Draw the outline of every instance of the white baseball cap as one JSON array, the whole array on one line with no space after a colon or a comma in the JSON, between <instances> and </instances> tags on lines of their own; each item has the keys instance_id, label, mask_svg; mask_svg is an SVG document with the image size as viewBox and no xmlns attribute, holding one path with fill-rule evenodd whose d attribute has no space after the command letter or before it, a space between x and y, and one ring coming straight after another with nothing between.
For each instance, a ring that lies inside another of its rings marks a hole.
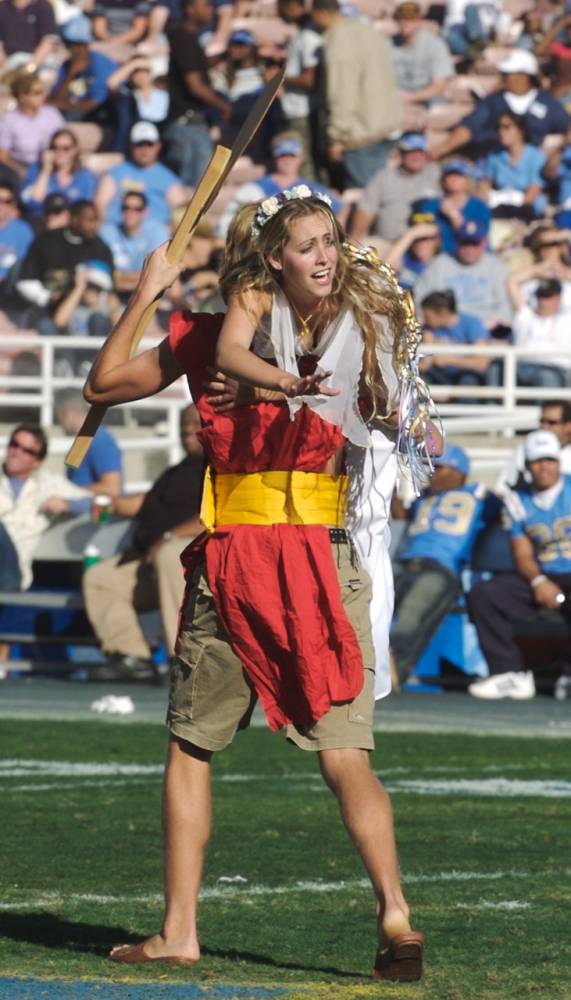
<instances>
[{"instance_id":1,"label":"white baseball cap","mask_svg":"<svg viewBox=\"0 0 571 1000\"><path fill-rule=\"evenodd\" d=\"M559 440L553 432L539 429L527 435L524 445L524 456L527 463L537 461L541 459L550 459L560 461L560 456L561 448Z\"/></svg>"},{"instance_id":2,"label":"white baseball cap","mask_svg":"<svg viewBox=\"0 0 571 1000\"><path fill-rule=\"evenodd\" d=\"M523 49L513 49L504 59L497 64L497 68L499 72L504 74L519 73L526 74L530 76L534 76L538 75L539 71L537 60L534 54Z\"/></svg>"},{"instance_id":3,"label":"white baseball cap","mask_svg":"<svg viewBox=\"0 0 571 1000\"><path fill-rule=\"evenodd\" d=\"M146 121L138 121L132 128L130 132L130 140L132 144L148 142L153 143L159 141L160 136L157 128L153 123Z\"/></svg>"}]
</instances>

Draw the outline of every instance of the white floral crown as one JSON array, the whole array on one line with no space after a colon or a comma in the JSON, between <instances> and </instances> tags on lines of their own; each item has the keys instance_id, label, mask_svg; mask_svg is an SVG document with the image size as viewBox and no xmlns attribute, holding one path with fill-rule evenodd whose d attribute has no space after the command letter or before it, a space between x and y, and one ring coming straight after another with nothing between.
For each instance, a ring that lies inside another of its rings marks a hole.
<instances>
[{"instance_id":1,"label":"white floral crown","mask_svg":"<svg viewBox=\"0 0 571 1000\"><path fill-rule=\"evenodd\" d=\"M262 201L257 209L252 226L252 230L255 235L258 235L265 224L283 208L290 201L297 199L317 198L332 208L332 201L326 193L314 190L307 185L298 185L290 189L287 189Z\"/></svg>"}]
</instances>

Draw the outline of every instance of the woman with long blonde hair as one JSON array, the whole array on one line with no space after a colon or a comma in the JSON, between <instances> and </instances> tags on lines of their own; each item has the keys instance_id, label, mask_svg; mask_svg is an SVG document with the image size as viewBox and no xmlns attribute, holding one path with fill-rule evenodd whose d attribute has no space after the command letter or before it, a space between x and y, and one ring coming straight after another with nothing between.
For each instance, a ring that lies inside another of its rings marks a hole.
<instances>
[{"instance_id":1,"label":"woman with long blonde hair","mask_svg":"<svg viewBox=\"0 0 571 1000\"><path fill-rule=\"evenodd\" d=\"M337 798L343 820L370 876L377 902L378 944L373 977L405 982L421 978L423 935L411 930L408 907L401 888L390 800L371 770L375 659L369 614L371 582L344 527L348 488L344 457L348 441L365 453L370 446L370 431L359 407L393 421L400 395L394 342L407 310L386 274L343 246L343 235L326 206L294 191L280 220L281 203L263 203L255 212L253 235L240 221L232 236L222 283L230 301L227 316L197 317L185 313L173 316L168 342L144 356L128 361L128 338L143 311L177 276L159 249L147 263L131 304L99 356L86 386L86 397L94 403L116 403L155 391L185 371L203 422L201 438L209 464L201 516L208 531L185 553L187 580L177 661L172 673L169 718L170 739L165 780L166 910L162 931L138 945L117 946L110 957L121 963L160 961L194 964L201 956L195 921L201 869L210 830L210 760L246 725L257 697L270 725L302 749L316 752L323 778ZM262 394L228 410L203 390L204 372L217 351L223 370L262 389ZM331 371L331 388L323 386Z\"/></svg>"}]
</instances>

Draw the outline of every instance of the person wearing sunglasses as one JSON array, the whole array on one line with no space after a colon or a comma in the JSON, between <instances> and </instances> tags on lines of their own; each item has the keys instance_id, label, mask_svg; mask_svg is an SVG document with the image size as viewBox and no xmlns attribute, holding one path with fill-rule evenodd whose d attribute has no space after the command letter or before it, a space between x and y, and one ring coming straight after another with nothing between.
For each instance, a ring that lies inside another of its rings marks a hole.
<instances>
[{"instance_id":1,"label":"person wearing sunglasses","mask_svg":"<svg viewBox=\"0 0 571 1000\"><path fill-rule=\"evenodd\" d=\"M30 424L18 424L10 434L0 477L0 591L28 589L32 581L32 561L41 536L50 525L53 517L63 514L76 514L89 509L92 493L70 482L62 475L43 468L43 463L47 453L47 439L42 427Z\"/></svg>"},{"instance_id":2,"label":"person wearing sunglasses","mask_svg":"<svg viewBox=\"0 0 571 1000\"><path fill-rule=\"evenodd\" d=\"M539 429L546 430L553 432L559 440L561 448L560 455L560 470L562 474L571 475L571 401L560 399L545 401L541 406L539 421ZM529 475L525 462L524 446L522 442L510 455L497 481L495 488L496 493L502 494L508 489L520 488L529 481Z\"/></svg>"},{"instance_id":3,"label":"person wearing sunglasses","mask_svg":"<svg viewBox=\"0 0 571 1000\"><path fill-rule=\"evenodd\" d=\"M46 103L46 90L38 74L25 71L17 75L11 84L11 92L16 101L16 108L5 113L0 124L0 159L21 178L25 176L27 169L38 161L44 148L48 146L53 135L65 123L60 112Z\"/></svg>"},{"instance_id":4,"label":"person wearing sunglasses","mask_svg":"<svg viewBox=\"0 0 571 1000\"><path fill-rule=\"evenodd\" d=\"M121 220L119 224L109 222L102 227L101 236L110 248L113 257L115 290L119 292L130 293L135 287L146 256L159 244L169 239L169 231L167 226L159 222L153 222L152 226L148 226L148 200L144 192L139 190L126 190L121 202Z\"/></svg>"},{"instance_id":5,"label":"person wearing sunglasses","mask_svg":"<svg viewBox=\"0 0 571 1000\"><path fill-rule=\"evenodd\" d=\"M70 204L80 199L93 200L97 185L97 177L92 171L83 167L77 138L71 129L64 128L55 132L48 147L43 151L40 161L29 168L22 189L22 199L29 213L39 217L46 197L56 194L64 196Z\"/></svg>"}]
</instances>

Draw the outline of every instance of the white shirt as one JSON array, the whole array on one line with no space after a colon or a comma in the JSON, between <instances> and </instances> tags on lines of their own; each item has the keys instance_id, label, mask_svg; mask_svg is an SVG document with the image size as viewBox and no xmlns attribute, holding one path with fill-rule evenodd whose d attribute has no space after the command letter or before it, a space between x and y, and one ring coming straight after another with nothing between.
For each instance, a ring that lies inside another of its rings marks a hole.
<instances>
[{"instance_id":1,"label":"white shirt","mask_svg":"<svg viewBox=\"0 0 571 1000\"><path fill-rule=\"evenodd\" d=\"M508 459L496 483L495 490L497 493L502 494L507 490L513 488L521 475L529 482L530 478L525 466L525 460L524 445L522 442L512 453ZM560 471L562 475L571 475L571 443L562 447L560 455Z\"/></svg>"},{"instance_id":2,"label":"white shirt","mask_svg":"<svg viewBox=\"0 0 571 1000\"><path fill-rule=\"evenodd\" d=\"M319 60L319 51L322 46L322 38L315 30L303 27L293 38L289 46L286 64L286 78L298 76L306 69L317 67ZM290 89L286 87L281 98L281 105L286 119L301 118L308 118L310 111L310 97L308 91Z\"/></svg>"},{"instance_id":3,"label":"white shirt","mask_svg":"<svg viewBox=\"0 0 571 1000\"><path fill-rule=\"evenodd\" d=\"M17 552L22 576L21 589L26 590L32 582L32 561L40 537L51 524L52 517L40 510L42 503L49 498L55 496L67 499L79 499L90 495L88 491L69 482L65 476L40 468L28 477L18 495L14 497L8 477L2 471L0 481L0 519L11 539Z\"/></svg>"},{"instance_id":4,"label":"white shirt","mask_svg":"<svg viewBox=\"0 0 571 1000\"><path fill-rule=\"evenodd\" d=\"M515 345L519 347L555 347L564 352L560 355L537 353L526 358L526 362L551 366L567 369L571 369L571 310L562 306L556 314L549 316L540 316L528 305L524 305L515 315L513 323L513 335Z\"/></svg>"}]
</instances>

